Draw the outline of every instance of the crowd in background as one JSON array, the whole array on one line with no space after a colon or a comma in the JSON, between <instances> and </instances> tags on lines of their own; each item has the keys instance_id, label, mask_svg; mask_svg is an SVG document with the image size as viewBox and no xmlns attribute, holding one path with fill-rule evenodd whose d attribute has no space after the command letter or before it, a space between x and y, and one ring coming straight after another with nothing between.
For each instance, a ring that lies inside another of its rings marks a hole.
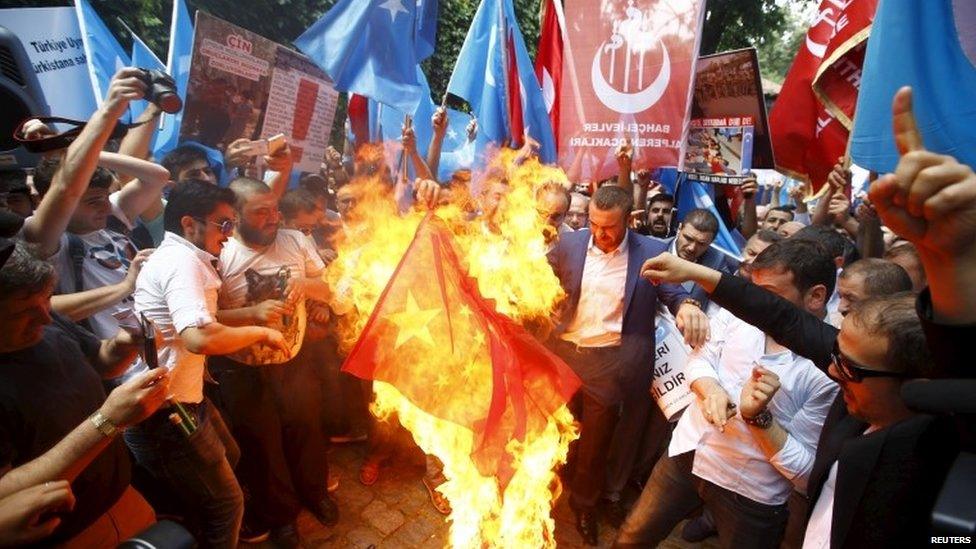
<instances>
[{"instance_id":1,"label":"crowd in background","mask_svg":"<svg viewBox=\"0 0 976 549\"><path fill-rule=\"evenodd\" d=\"M851 199L851 174L841 158L817 200L806 185L793 188L790 204L766 203L757 180L748 176L729 194L717 193L717 208L677 212L675 198L645 170L632 169L632 147L622 146L614 180L542 183L534 193L551 265L567 294L545 343L568 363L584 383L570 404L582 430L561 473L583 542L596 545L602 523L618 528L616 546L655 547L685 518L682 537L695 542L717 534L723 547L850 547L917 546L930 540L933 508L956 454L972 446L971 420L921 413L901 396L910 379L971 377L959 356L976 320L976 175L970 167L914 146L894 172L873 180L868 197ZM101 105L69 147L46 154L33 170L0 171L0 227L4 235L0 316L0 545L112 546L150 527L162 516L173 517L205 548L270 539L279 546L299 546L296 518L305 509L327 528L338 524L343 502L331 497L339 482L329 471L329 444L368 442L358 482L376 484L391 456L385 431L368 416L369 385L342 373L334 322L342 312L323 276L363 202L352 180L370 174L397 188L388 167L349 144L343 154L330 148L318 174L306 174L290 189L293 162L287 146L259 159L245 142L232 142L222 152L187 143L154 160L148 154L153 124L133 128L120 142L109 139L119 118L146 90L135 69L121 69ZM471 171L460 170L448 181L434 181L440 148L418 152L411 128L405 127L402 148L417 177L406 191L419 209L463 200L472 222L497 231L492 216L506 204L506 170L473 180ZM672 321L692 351L683 373L695 398L681 413L667 419L652 397L656 328ZM430 455L422 481L437 512L452 512L438 487L445 479L438 460ZM714 245L722 224L741 237L741 258ZM430 120L437 144L448 128L442 108ZM37 121L23 127L29 140L55 131ZM534 156L528 138L511 162ZM149 121L160 112L152 103L142 117Z\"/></svg>"}]
</instances>

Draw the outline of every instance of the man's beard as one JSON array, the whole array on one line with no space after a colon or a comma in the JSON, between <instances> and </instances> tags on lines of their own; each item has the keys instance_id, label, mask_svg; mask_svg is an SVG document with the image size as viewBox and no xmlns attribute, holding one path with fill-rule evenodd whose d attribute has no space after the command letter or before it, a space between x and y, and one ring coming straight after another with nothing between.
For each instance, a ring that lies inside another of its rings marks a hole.
<instances>
[{"instance_id":1,"label":"man's beard","mask_svg":"<svg viewBox=\"0 0 976 549\"><path fill-rule=\"evenodd\" d=\"M241 223L238 228L239 234L246 243L262 246L267 246L273 243L277 234L277 225L274 231L269 234L265 233L260 229L246 224Z\"/></svg>"}]
</instances>

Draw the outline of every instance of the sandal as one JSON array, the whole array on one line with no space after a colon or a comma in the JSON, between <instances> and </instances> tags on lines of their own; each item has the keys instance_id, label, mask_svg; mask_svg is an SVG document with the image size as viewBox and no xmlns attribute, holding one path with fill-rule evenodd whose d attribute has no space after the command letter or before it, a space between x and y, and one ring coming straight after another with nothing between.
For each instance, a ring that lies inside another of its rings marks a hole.
<instances>
[{"instance_id":1,"label":"sandal","mask_svg":"<svg viewBox=\"0 0 976 549\"><path fill-rule=\"evenodd\" d=\"M363 463L360 469L359 475L359 479L362 484L366 486L372 486L378 481L380 474L381 461L370 460Z\"/></svg>"},{"instance_id":2,"label":"sandal","mask_svg":"<svg viewBox=\"0 0 976 549\"><path fill-rule=\"evenodd\" d=\"M437 486L433 485L427 478L423 478L422 481L429 494L431 502L435 509L442 515L450 515L452 509L449 501L441 492L437 490Z\"/></svg>"}]
</instances>

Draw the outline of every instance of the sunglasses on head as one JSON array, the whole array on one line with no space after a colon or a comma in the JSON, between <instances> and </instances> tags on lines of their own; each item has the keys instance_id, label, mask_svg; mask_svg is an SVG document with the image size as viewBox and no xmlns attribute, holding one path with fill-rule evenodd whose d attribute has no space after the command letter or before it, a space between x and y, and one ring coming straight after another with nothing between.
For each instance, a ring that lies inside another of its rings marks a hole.
<instances>
[{"instance_id":1,"label":"sunglasses on head","mask_svg":"<svg viewBox=\"0 0 976 549\"><path fill-rule=\"evenodd\" d=\"M848 382L859 382L866 378L877 377L887 377L902 378L909 377L908 375L901 373L873 370L865 367L855 362L840 351L839 342L835 341L831 354L831 358L841 380Z\"/></svg>"},{"instance_id":2,"label":"sunglasses on head","mask_svg":"<svg viewBox=\"0 0 976 549\"><path fill-rule=\"evenodd\" d=\"M222 235L227 236L231 236L236 228L236 222L231 219L226 219L220 222L210 221L201 217L196 219L201 222L206 224L210 224L218 227Z\"/></svg>"}]
</instances>

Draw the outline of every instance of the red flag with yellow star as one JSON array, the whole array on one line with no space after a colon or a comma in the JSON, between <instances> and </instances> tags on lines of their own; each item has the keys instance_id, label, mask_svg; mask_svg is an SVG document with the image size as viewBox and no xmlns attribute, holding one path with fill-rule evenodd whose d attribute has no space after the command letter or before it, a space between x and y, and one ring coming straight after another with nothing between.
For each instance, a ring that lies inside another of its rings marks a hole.
<instances>
[{"instance_id":1,"label":"red flag with yellow star","mask_svg":"<svg viewBox=\"0 0 976 549\"><path fill-rule=\"evenodd\" d=\"M473 457L481 473L504 477L506 446L510 440L524 440L543 429L549 417L575 393L581 382L571 369L515 322L496 311L492 303L480 295L476 281L465 273L454 248L451 235L436 216L425 218L378 301L353 350L347 358L342 370L358 377L388 383L424 412L473 430L477 442Z\"/></svg>"}]
</instances>

